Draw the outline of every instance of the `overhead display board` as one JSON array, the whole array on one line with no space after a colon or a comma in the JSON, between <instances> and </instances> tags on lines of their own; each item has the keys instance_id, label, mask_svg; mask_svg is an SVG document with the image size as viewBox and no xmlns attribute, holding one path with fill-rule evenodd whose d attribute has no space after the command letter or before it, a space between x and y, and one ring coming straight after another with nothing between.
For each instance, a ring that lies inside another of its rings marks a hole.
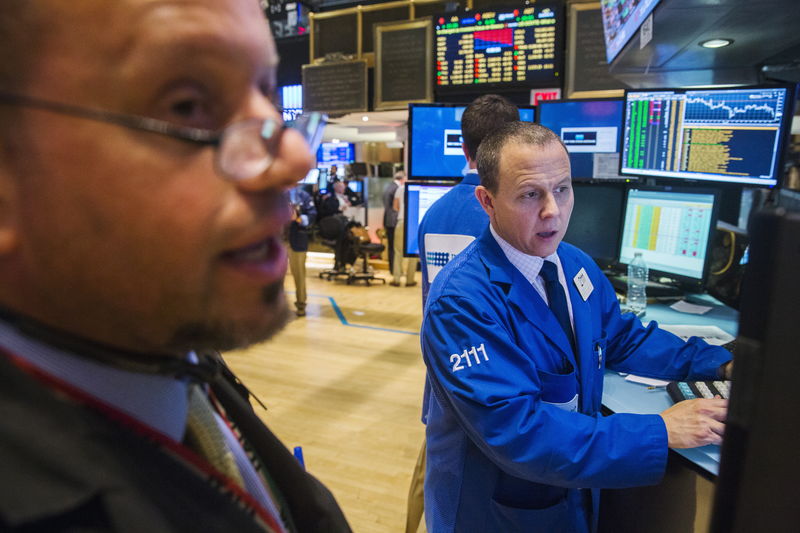
<instances>
[{"instance_id":1,"label":"overhead display board","mask_svg":"<svg viewBox=\"0 0 800 533\"><path fill-rule=\"evenodd\" d=\"M457 90L474 90L474 84L484 84L489 88L562 86L564 9L561 3L540 2L535 5L467 12L434 16L436 90L440 91Z\"/></svg>"},{"instance_id":2,"label":"overhead display board","mask_svg":"<svg viewBox=\"0 0 800 533\"><path fill-rule=\"evenodd\" d=\"M432 80L430 65L432 54L431 19L397 23L383 23L375 26L375 110L405 108L410 102L429 102L433 101Z\"/></svg>"},{"instance_id":3,"label":"overhead display board","mask_svg":"<svg viewBox=\"0 0 800 533\"><path fill-rule=\"evenodd\" d=\"M566 98L610 97L622 96L627 85L609 74L609 67L606 56L602 14L600 1L590 3L574 3L569 6L569 24L567 41Z\"/></svg>"},{"instance_id":4,"label":"overhead display board","mask_svg":"<svg viewBox=\"0 0 800 533\"><path fill-rule=\"evenodd\" d=\"M340 115L353 112L363 112L368 110L367 85L367 60L354 60L350 61L328 62L316 65L303 65L302 69L303 91L303 111L317 111L327 113L331 115Z\"/></svg>"}]
</instances>

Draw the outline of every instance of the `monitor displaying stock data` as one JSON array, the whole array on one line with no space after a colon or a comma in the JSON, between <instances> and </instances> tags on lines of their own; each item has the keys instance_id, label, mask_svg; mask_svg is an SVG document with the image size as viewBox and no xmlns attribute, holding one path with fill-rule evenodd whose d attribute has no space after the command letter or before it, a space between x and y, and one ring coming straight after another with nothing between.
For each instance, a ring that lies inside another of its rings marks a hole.
<instances>
[{"instance_id":1,"label":"monitor displaying stock data","mask_svg":"<svg viewBox=\"0 0 800 533\"><path fill-rule=\"evenodd\" d=\"M716 225L717 209L717 195L711 191L666 188L635 188L629 188L624 207L623 222L620 238L619 262L626 265L632 261L636 252L640 252L652 273L701 285L707 277L710 239Z\"/></svg>"},{"instance_id":2,"label":"monitor displaying stock data","mask_svg":"<svg viewBox=\"0 0 800 533\"><path fill-rule=\"evenodd\" d=\"M471 85L482 84L493 87L504 86L560 86L563 67L563 46L564 8L559 2L538 2L534 5L521 5L517 7L465 12L434 16L436 90L464 89Z\"/></svg>"},{"instance_id":3,"label":"monitor displaying stock data","mask_svg":"<svg viewBox=\"0 0 800 533\"><path fill-rule=\"evenodd\" d=\"M792 113L792 96L787 87L751 87L747 88L705 89L626 90L620 174L769 186L776 185L780 177L782 157Z\"/></svg>"}]
</instances>

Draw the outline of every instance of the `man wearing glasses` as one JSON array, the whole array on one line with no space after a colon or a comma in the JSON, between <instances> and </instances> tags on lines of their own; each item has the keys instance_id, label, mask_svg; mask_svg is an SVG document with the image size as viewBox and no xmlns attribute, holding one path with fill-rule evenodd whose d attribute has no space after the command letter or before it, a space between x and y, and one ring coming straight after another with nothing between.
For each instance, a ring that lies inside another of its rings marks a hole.
<instances>
[{"instance_id":1,"label":"man wearing glasses","mask_svg":"<svg viewBox=\"0 0 800 533\"><path fill-rule=\"evenodd\" d=\"M11 0L0 3L0 381L0 472L0 528L4 531L350 531L331 494L301 467L251 410L246 389L228 370L217 353L264 340L283 326L289 312L282 286L287 262L280 236L291 216L286 193L309 170L324 121L319 115L304 116L288 128L272 101L278 57L257 0L85 0L77 3L52 0Z\"/></svg>"}]
</instances>

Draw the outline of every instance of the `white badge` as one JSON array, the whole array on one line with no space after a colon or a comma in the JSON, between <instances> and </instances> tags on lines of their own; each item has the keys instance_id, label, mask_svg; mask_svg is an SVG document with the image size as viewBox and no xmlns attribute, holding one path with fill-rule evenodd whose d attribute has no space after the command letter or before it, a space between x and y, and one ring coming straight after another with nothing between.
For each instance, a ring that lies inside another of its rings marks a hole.
<instances>
[{"instance_id":1,"label":"white badge","mask_svg":"<svg viewBox=\"0 0 800 533\"><path fill-rule=\"evenodd\" d=\"M593 291L594 287L589 277L584 268L581 268L577 275L572 279L575 285L584 301L586 301Z\"/></svg>"}]
</instances>

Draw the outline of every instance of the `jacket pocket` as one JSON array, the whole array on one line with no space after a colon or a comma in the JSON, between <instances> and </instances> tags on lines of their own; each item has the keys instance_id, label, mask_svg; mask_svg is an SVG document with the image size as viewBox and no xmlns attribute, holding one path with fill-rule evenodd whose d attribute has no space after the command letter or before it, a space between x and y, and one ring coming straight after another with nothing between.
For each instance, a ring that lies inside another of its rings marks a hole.
<instances>
[{"instance_id":1,"label":"jacket pocket","mask_svg":"<svg viewBox=\"0 0 800 533\"><path fill-rule=\"evenodd\" d=\"M578 386L575 372L573 371L566 374L555 374L542 370L537 371L541 387L540 400L566 410L571 411L577 410L578 402Z\"/></svg>"},{"instance_id":2,"label":"jacket pocket","mask_svg":"<svg viewBox=\"0 0 800 533\"><path fill-rule=\"evenodd\" d=\"M514 507L502 504L494 500L491 501L490 511L492 516L491 524L500 528L503 533L521 532L530 533L569 533L571 521L568 510L567 498L565 497L554 504L544 508L534 509Z\"/></svg>"}]
</instances>

